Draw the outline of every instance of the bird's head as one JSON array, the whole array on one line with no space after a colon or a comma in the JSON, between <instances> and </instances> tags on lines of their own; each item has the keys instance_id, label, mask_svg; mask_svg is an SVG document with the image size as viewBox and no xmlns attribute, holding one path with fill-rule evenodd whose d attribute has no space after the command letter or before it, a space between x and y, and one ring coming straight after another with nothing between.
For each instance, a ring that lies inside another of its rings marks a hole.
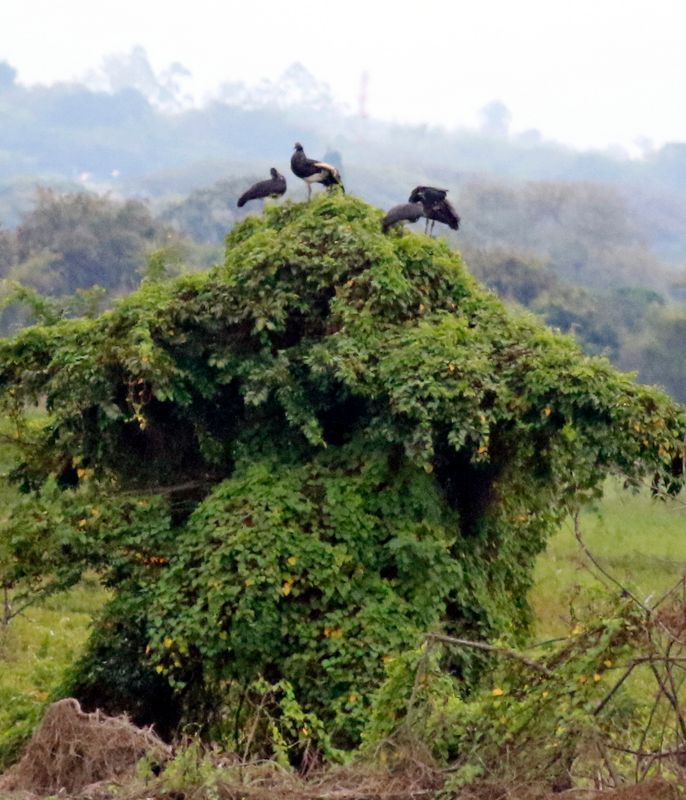
<instances>
[{"instance_id":1,"label":"bird's head","mask_svg":"<svg viewBox=\"0 0 686 800\"><path fill-rule=\"evenodd\" d=\"M276 179L279 175L278 170L277 172L276 168L272 167L271 169L270 167L270 172L272 179Z\"/></svg>"},{"instance_id":2,"label":"bird's head","mask_svg":"<svg viewBox=\"0 0 686 800\"><path fill-rule=\"evenodd\" d=\"M296 142L294 146L294 150L302 152L303 151L303 147L301 143L300 142Z\"/></svg>"}]
</instances>

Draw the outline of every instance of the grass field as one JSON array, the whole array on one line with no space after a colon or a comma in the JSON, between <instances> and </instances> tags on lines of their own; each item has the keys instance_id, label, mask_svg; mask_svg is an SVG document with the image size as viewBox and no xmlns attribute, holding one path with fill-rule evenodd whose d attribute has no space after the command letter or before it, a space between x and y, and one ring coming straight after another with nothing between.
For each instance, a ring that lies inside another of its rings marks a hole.
<instances>
[{"instance_id":1,"label":"grass field","mask_svg":"<svg viewBox=\"0 0 686 800\"><path fill-rule=\"evenodd\" d=\"M81 650L89 634L92 616L105 600L106 594L95 582L85 581L68 592L54 597L40 605L30 607L22 614L14 619L4 631L0 630L0 769L10 761L25 738L41 715L44 708L61 682L65 671Z\"/></svg>"},{"instance_id":2,"label":"grass field","mask_svg":"<svg viewBox=\"0 0 686 800\"><path fill-rule=\"evenodd\" d=\"M637 495L622 489L618 482L608 482L605 496L595 509L589 509L580 518L580 528L584 542L603 568L640 599L658 598L686 572L686 496L667 501L653 499L647 490ZM599 580L597 571L583 552L574 535L573 524L568 521L550 541L547 550L538 560L535 575L535 585L530 596L536 619L537 634L542 638L566 634L580 609L591 607L610 591L616 593L619 588L605 579Z\"/></svg>"},{"instance_id":3,"label":"grass field","mask_svg":"<svg viewBox=\"0 0 686 800\"><path fill-rule=\"evenodd\" d=\"M93 615L106 599L106 593L93 581L85 581L69 591L53 597L39 605L30 606L5 627L0 622L0 771L11 759L42 713L43 709L61 682L66 668L72 663L87 639ZM12 430L9 421L5 419L0 424L0 536L3 516L16 489L6 481L5 474L12 460Z\"/></svg>"}]
</instances>

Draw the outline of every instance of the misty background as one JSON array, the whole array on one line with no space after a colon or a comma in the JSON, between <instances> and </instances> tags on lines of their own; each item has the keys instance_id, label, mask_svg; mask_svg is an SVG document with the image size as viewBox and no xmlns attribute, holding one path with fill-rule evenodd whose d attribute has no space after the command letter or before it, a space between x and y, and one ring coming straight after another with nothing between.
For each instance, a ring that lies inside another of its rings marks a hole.
<instances>
[{"instance_id":1,"label":"misty background","mask_svg":"<svg viewBox=\"0 0 686 800\"><path fill-rule=\"evenodd\" d=\"M305 188L288 167L294 141L302 141L308 154L338 164L348 191L383 209L406 200L413 186L424 183L447 188L463 220L459 232L447 237L463 254L471 271L507 301L576 336L588 352L607 355L620 368L638 371L642 381L661 384L676 397L686 401L686 364L682 354L686 323L686 144L678 141L656 145L645 139L627 147L584 150L550 140L539 129L514 130L511 109L497 97L483 106L472 125L448 127L376 118L369 109L370 74L359 73L356 99L342 103L328 84L296 60L276 78L224 82L201 104L191 97L191 72L178 61L156 71L144 47L136 46L124 54L112 55L76 81L27 85L9 61L0 62L0 276L3 280L1 331L77 313L95 313L145 280L220 263L224 235L244 213L259 213L259 203L239 212L235 199L254 181L266 177L272 165L287 176L289 199L304 200Z\"/></svg>"}]
</instances>

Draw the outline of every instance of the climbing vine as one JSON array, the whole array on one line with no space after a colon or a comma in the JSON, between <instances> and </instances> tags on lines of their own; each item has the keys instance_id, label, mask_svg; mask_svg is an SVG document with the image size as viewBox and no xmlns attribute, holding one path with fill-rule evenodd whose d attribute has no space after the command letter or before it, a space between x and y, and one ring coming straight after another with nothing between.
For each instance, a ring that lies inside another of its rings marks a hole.
<instances>
[{"instance_id":1,"label":"climbing vine","mask_svg":"<svg viewBox=\"0 0 686 800\"><path fill-rule=\"evenodd\" d=\"M310 723L281 729L302 747L303 731L325 730L326 747L348 749L358 744L389 661L419 648L427 632L481 639L523 637L529 617L526 599L534 559L561 518L583 499L598 495L609 472L676 490L680 486L686 416L668 397L614 371L605 360L585 357L572 340L545 329L532 318L512 314L473 280L458 254L444 243L401 231L381 235L380 213L354 198L326 195L308 204L287 203L247 219L228 235L225 263L207 272L147 284L101 316L30 328L0 343L0 399L25 445L13 477L43 507L46 521L5 537L15 567L31 552L51 553L37 571L70 580L83 569L97 569L115 592L70 687L82 697L112 710L128 708L142 721L163 720L170 728L192 720L261 751L248 710L262 707L264 719L277 719L279 698L290 697ZM489 662L486 656L445 649L440 665L468 691ZM45 404L44 424L26 435L25 412L33 404ZM282 689L269 692L269 709L255 699L259 680Z\"/></svg>"}]
</instances>

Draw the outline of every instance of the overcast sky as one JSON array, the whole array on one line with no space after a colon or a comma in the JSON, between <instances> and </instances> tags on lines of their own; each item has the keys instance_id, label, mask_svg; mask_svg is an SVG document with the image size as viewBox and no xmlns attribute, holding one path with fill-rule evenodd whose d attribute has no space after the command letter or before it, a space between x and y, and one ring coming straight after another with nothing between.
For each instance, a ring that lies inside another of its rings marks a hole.
<instances>
[{"instance_id":1,"label":"overcast sky","mask_svg":"<svg viewBox=\"0 0 686 800\"><path fill-rule=\"evenodd\" d=\"M399 0L199 0L179 4L169 0L0 0L0 58L15 66L23 83L43 83L80 78L93 71L107 54L129 52L136 44L144 47L156 72L177 61L190 70L196 96L210 96L222 82L276 77L295 60L330 85L334 95L352 109L357 107L361 75L369 73L367 109L372 117L455 126L476 125L479 108L496 99L509 107L515 132L537 127L545 137L584 147L604 147L615 143L631 148L640 137L656 143L686 139L685 79L686 75L686 0L421 0L415 3Z\"/></svg>"}]
</instances>

